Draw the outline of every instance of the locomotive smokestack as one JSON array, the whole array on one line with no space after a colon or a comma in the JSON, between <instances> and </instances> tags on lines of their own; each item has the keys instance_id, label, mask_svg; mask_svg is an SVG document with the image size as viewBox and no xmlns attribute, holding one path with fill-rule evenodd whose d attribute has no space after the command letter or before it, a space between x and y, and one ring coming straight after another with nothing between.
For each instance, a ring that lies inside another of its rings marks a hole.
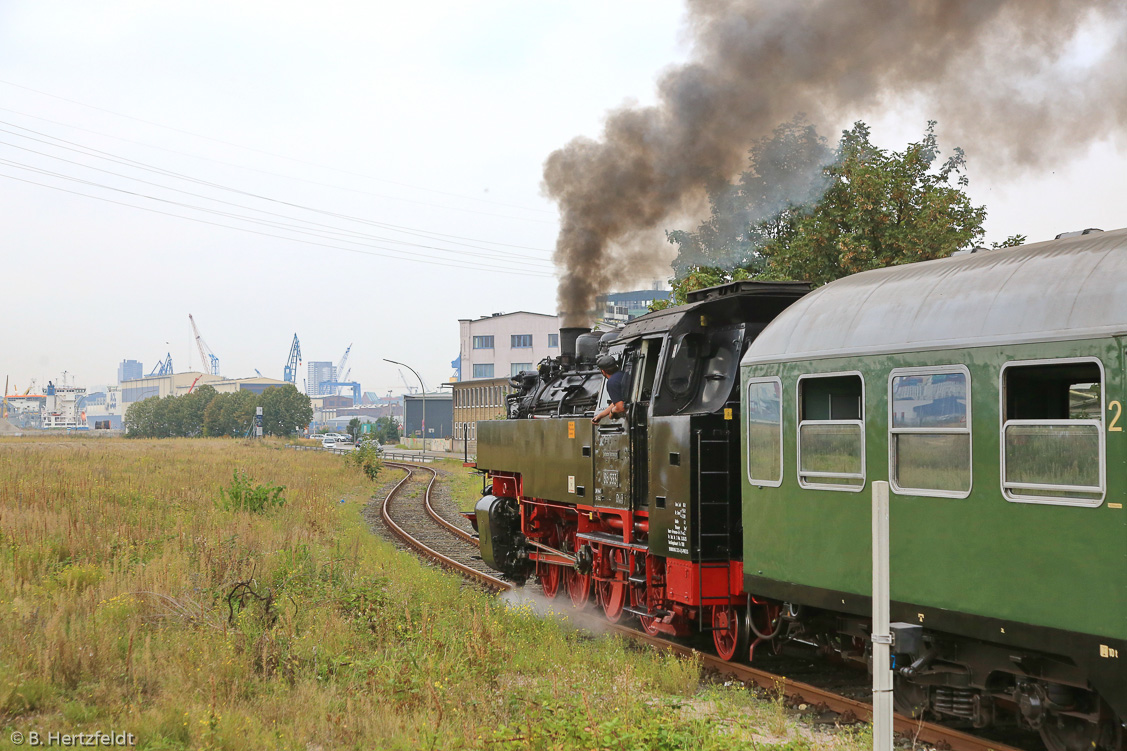
<instances>
[{"instance_id":1,"label":"locomotive smokestack","mask_svg":"<svg viewBox=\"0 0 1127 751\"><path fill-rule=\"evenodd\" d=\"M560 355L562 360L568 364L574 363L576 358L576 341L580 335L590 332L591 329L586 327L566 327L560 329Z\"/></svg>"},{"instance_id":2,"label":"locomotive smokestack","mask_svg":"<svg viewBox=\"0 0 1127 751\"><path fill-rule=\"evenodd\" d=\"M803 112L824 131L860 117L872 119L907 102L927 102L921 120L940 112L944 137L967 148L976 166L997 171L1053 163L1069 153L1082 152L1098 139L1121 136L1127 119L1127 3L1117 0L954 0L905 2L901 0L772 2L765 0L687 0L692 46L690 61L662 72L653 105L623 107L608 113L600 138L579 137L552 153L544 165L544 192L560 206L560 228L554 258L560 273L558 304L565 325L588 323L598 294L668 275L675 250L662 239L663 231L695 224L711 192L728 185L747 165L747 150L781 123ZM1074 48L1094 51L1082 66L1072 62Z\"/></svg>"}]
</instances>

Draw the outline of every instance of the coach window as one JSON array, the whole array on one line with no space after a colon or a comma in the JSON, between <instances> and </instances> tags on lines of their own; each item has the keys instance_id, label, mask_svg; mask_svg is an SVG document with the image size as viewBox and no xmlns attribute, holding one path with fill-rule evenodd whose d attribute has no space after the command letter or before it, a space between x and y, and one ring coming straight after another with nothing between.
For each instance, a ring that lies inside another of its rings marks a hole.
<instances>
[{"instance_id":1,"label":"coach window","mask_svg":"<svg viewBox=\"0 0 1127 751\"><path fill-rule=\"evenodd\" d=\"M894 370L890 376L889 451L891 485L896 492L917 495L967 497L971 487L971 448L969 371L963 366L938 367Z\"/></svg>"},{"instance_id":2,"label":"coach window","mask_svg":"<svg viewBox=\"0 0 1127 751\"><path fill-rule=\"evenodd\" d=\"M1004 494L1010 501L1086 506L1099 506L1105 493L1103 374L1102 364L1096 359L1011 362L1002 369L1002 482Z\"/></svg>"},{"instance_id":3,"label":"coach window","mask_svg":"<svg viewBox=\"0 0 1127 751\"><path fill-rule=\"evenodd\" d=\"M776 487L782 484L782 387L779 378L757 378L749 380L744 408L746 416L746 436L748 464L748 478L751 485Z\"/></svg>"},{"instance_id":4,"label":"coach window","mask_svg":"<svg viewBox=\"0 0 1127 751\"><path fill-rule=\"evenodd\" d=\"M806 487L853 491L861 490L865 483L864 424L863 380L859 373L837 374L818 376L801 376L798 382L798 472L800 485Z\"/></svg>"}]
</instances>

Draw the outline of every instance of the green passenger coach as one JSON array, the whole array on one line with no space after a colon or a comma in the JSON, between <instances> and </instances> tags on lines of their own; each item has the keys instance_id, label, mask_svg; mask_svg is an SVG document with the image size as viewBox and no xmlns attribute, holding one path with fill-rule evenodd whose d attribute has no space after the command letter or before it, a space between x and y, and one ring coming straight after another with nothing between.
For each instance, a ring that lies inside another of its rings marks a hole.
<instances>
[{"instance_id":1,"label":"green passenger coach","mask_svg":"<svg viewBox=\"0 0 1127 751\"><path fill-rule=\"evenodd\" d=\"M741 363L743 582L748 595L776 606L790 633L866 660L871 580L871 481L887 480L891 487L891 589L899 711L955 718L979 728L1013 719L1040 732L1049 749L1122 749L1127 705L1127 427L1123 337L1127 334L1127 229L871 271L830 283L787 307L751 344Z\"/></svg>"}]
</instances>

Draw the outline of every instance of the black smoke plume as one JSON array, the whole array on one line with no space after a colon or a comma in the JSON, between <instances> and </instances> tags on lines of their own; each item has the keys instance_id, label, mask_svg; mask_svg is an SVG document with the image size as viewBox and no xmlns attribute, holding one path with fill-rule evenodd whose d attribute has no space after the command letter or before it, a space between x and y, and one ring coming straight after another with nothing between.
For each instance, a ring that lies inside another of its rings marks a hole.
<instances>
[{"instance_id":1,"label":"black smoke plume","mask_svg":"<svg viewBox=\"0 0 1127 751\"><path fill-rule=\"evenodd\" d=\"M562 223L554 258L561 273L558 304L566 326L586 324L596 296L615 287L665 276L672 252L654 239L665 221L699 208L707 191L723 185L741 170L750 143L800 111L816 122L841 124L864 110L895 108L899 102L925 101L928 117L939 120L946 137L973 152L975 163L992 169L1040 166L1104 137L1122 137L1127 111L1127 4L1120 0L689 0L688 22L693 41L691 61L660 76L657 106L624 108L609 113L601 139L577 138L550 155L544 169L545 192L559 203ZM1106 51L1084 50L1076 33L1082 28L1099 30L1092 37L1112 40Z\"/></svg>"}]
</instances>

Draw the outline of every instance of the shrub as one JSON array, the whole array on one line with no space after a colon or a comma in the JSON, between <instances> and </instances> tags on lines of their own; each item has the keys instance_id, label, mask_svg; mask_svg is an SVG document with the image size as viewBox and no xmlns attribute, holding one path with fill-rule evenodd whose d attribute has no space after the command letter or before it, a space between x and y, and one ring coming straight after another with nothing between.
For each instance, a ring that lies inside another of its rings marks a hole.
<instances>
[{"instance_id":1,"label":"shrub","mask_svg":"<svg viewBox=\"0 0 1127 751\"><path fill-rule=\"evenodd\" d=\"M382 463L380 451L374 443L367 442L358 446L355 450L350 453L350 459L369 479L374 481L382 468Z\"/></svg>"},{"instance_id":2,"label":"shrub","mask_svg":"<svg viewBox=\"0 0 1127 751\"><path fill-rule=\"evenodd\" d=\"M254 513L261 513L284 506L287 500L281 496L286 487L257 484L241 470L234 470L231 484L226 488L221 490L221 498L220 507L225 510L240 511L246 511Z\"/></svg>"}]
</instances>

